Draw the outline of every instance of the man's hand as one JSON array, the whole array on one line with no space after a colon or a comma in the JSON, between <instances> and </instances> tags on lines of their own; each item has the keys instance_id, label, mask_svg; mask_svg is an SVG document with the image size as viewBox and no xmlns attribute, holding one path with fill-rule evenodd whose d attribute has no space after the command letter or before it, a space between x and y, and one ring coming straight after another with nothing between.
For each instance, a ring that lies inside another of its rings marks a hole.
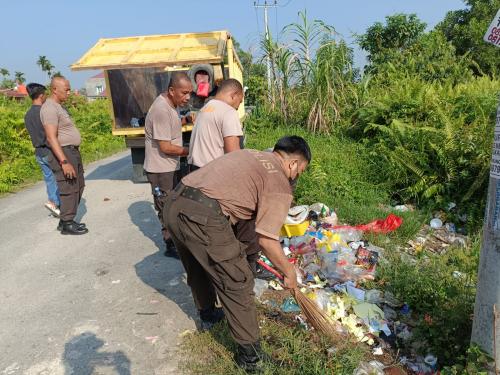
<instances>
[{"instance_id":1,"label":"man's hand","mask_svg":"<svg viewBox=\"0 0 500 375\"><path fill-rule=\"evenodd\" d=\"M297 287L297 277L295 269L293 265L289 262L284 253L278 240L273 239L259 234L259 244L262 250L262 251L271 262L284 276L284 287L288 289L292 289Z\"/></svg>"},{"instance_id":2,"label":"man's hand","mask_svg":"<svg viewBox=\"0 0 500 375\"><path fill-rule=\"evenodd\" d=\"M297 288L298 284L297 283L297 275L294 267L291 263L290 266L291 266L287 272L284 276L284 280L283 285L286 289L293 289Z\"/></svg>"},{"instance_id":3,"label":"man's hand","mask_svg":"<svg viewBox=\"0 0 500 375\"><path fill-rule=\"evenodd\" d=\"M172 156L187 156L189 153L189 148L175 145L170 142L172 141L168 141L158 140L160 151L167 155Z\"/></svg>"},{"instance_id":4,"label":"man's hand","mask_svg":"<svg viewBox=\"0 0 500 375\"><path fill-rule=\"evenodd\" d=\"M62 164L62 167L63 173L66 179L72 179L76 178L76 172L74 168L71 164L67 163L68 164Z\"/></svg>"}]
</instances>

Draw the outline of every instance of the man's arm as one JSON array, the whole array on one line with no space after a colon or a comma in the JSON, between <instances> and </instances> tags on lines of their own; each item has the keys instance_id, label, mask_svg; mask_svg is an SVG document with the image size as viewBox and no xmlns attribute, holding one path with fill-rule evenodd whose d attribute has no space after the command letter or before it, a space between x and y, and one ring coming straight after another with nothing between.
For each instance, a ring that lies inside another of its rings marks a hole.
<instances>
[{"instance_id":1,"label":"man's arm","mask_svg":"<svg viewBox=\"0 0 500 375\"><path fill-rule=\"evenodd\" d=\"M279 241L259 234L259 244L262 250L265 255L272 263L284 276L284 286L289 289L293 289L297 287L297 277L296 272L294 267L287 259L282 249Z\"/></svg>"},{"instance_id":2,"label":"man's arm","mask_svg":"<svg viewBox=\"0 0 500 375\"><path fill-rule=\"evenodd\" d=\"M167 155L172 156L187 156L189 152L189 149L185 147L174 145L173 145L171 141L158 140L159 145L161 152L162 152Z\"/></svg>"},{"instance_id":3,"label":"man's arm","mask_svg":"<svg viewBox=\"0 0 500 375\"><path fill-rule=\"evenodd\" d=\"M229 153L238 150L240 150L240 137L236 136L229 136L223 138L224 142L224 153Z\"/></svg>"},{"instance_id":4,"label":"man's arm","mask_svg":"<svg viewBox=\"0 0 500 375\"><path fill-rule=\"evenodd\" d=\"M58 131L57 126L53 125L47 125L43 124L46 135L47 141L53 153L56 157L60 164L63 160L67 160L65 155L59 142L57 137ZM61 164L64 176L69 179L76 178L76 173L74 167L69 163L65 164Z\"/></svg>"}]
</instances>

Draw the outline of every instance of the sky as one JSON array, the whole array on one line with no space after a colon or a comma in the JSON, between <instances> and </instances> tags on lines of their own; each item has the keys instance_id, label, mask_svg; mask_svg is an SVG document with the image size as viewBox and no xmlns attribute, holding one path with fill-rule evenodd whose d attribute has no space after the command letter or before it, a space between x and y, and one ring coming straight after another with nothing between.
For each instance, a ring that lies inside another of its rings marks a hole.
<instances>
[{"instance_id":1,"label":"sky","mask_svg":"<svg viewBox=\"0 0 500 375\"><path fill-rule=\"evenodd\" d=\"M125 0L9 0L2 3L2 35L0 39L0 68L7 68L13 76L15 70L24 72L28 82L47 83L47 76L36 64L39 55L45 55L56 68L69 79L73 88L82 88L87 78L98 72L94 71L71 72L69 66L76 61L101 38L206 31L228 29L245 49L257 54L259 37L264 29L263 9L254 9L254 0L184 0L180 1L164 0L143 0L139 1ZM361 68L365 62L365 54L354 44L352 35L362 33L375 22L384 20L386 16L396 13L414 13L431 28L441 21L448 11L465 8L462 0L277 0L278 8L269 8L269 25L274 37L285 25L298 21L298 12L306 8L309 19L320 19L334 27L355 49L355 64Z\"/></svg>"}]
</instances>

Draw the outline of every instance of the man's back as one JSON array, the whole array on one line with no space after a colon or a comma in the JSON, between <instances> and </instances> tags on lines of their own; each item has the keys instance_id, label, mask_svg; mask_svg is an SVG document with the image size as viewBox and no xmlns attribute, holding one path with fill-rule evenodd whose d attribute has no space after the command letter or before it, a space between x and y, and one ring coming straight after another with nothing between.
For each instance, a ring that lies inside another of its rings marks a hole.
<instances>
[{"instance_id":1,"label":"man's back","mask_svg":"<svg viewBox=\"0 0 500 375\"><path fill-rule=\"evenodd\" d=\"M242 136L243 134L238 113L234 108L222 101L217 99L213 99L204 106L200 111L196 119L195 126L191 136L188 163L200 167L201 167L218 158L224 155L224 138L231 136Z\"/></svg>"},{"instance_id":2,"label":"man's back","mask_svg":"<svg viewBox=\"0 0 500 375\"><path fill-rule=\"evenodd\" d=\"M286 216L292 200L292 192L289 182L280 166L279 160L274 153L254 150L239 150L225 155L213 161L206 166L190 174L181 180L186 185L198 189L209 197L217 200L225 214L230 216L233 223L243 220L256 219L256 231L269 237L277 237L282 224Z\"/></svg>"},{"instance_id":3,"label":"man's back","mask_svg":"<svg viewBox=\"0 0 500 375\"><path fill-rule=\"evenodd\" d=\"M32 143L35 148L35 154L42 157L48 153L47 142L45 133L42 122L40 118L40 113L41 105L32 105L30 109L27 112L24 118L26 128L30 136Z\"/></svg>"}]
</instances>

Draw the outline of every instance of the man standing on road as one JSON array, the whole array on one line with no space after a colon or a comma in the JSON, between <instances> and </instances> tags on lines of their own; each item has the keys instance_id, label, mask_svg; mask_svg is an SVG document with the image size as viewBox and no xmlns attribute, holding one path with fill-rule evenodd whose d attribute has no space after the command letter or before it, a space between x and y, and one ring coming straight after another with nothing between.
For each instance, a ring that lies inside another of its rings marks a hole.
<instances>
[{"instance_id":1,"label":"man standing on road","mask_svg":"<svg viewBox=\"0 0 500 375\"><path fill-rule=\"evenodd\" d=\"M181 182L169 196L166 203L165 217L169 230L187 274L188 282L204 328L208 328L226 316L232 336L238 344L237 363L243 368L252 370L257 368L260 356L259 331L253 292L254 277L246 257L245 246L235 238L232 226L240 221L255 218L255 229L261 249L269 259L284 275L285 288L295 288L297 284L295 268L285 257L279 241L279 233L287 215L292 199L290 180L296 179L305 170L311 159L310 147L302 137L288 136L280 139L276 144L272 153L253 150L239 150L225 155L183 178ZM216 292L222 305L223 312L215 307Z\"/></svg>"},{"instance_id":2,"label":"man standing on road","mask_svg":"<svg viewBox=\"0 0 500 375\"><path fill-rule=\"evenodd\" d=\"M178 257L174 244L167 230L163 214L164 199L177 184L180 178L180 157L188 155L188 149L183 147L181 119L176 109L188 103L192 89L192 84L187 74L180 72L173 72L167 90L157 97L148 111L145 122L145 154L144 169L152 190L155 208L162 226L162 233L166 247L165 256Z\"/></svg>"},{"instance_id":3,"label":"man standing on road","mask_svg":"<svg viewBox=\"0 0 500 375\"><path fill-rule=\"evenodd\" d=\"M190 142L188 162L191 172L222 156L226 153L240 149L240 137L243 136L242 128L237 110L243 100L244 94L242 85L235 79L227 79L220 84L215 98L211 100L201 109L197 115L192 133Z\"/></svg>"},{"instance_id":4,"label":"man standing on road","mask_svg":"<svg viewBox=\"0 0 500 375\"><path fill-rule=\"evenodd\" d=\"M47 141L43 125L40 118L41 105L46 101L46 87L37 83L31 83L26 86L28 94L32 100L32 105L26 114L24 118L26 128L30 136L35 152L35 158L41 168L46 186L48 198L48 202L44 205L55 217L59 217L60 213L59 207L60 205L59 193L57 183L48 161L50 150L47 145Z\"/></svg>"},{"instance_id":5,"label":"man standing on road","mask_svg":"<svg viewBox=\"0 0 500 375\"><path fill-rule=\"evenodd\" d=\"M60 75L51 79L51 95L41 107L40 116L51 151L48 160L57 182L60 194L60 220L58 228L64 235L80 235L89 232L85 225L74 221L85 185L83 165L79 149L81 137L68 112L61 104L66 101L70 93L70 82Z\"/></svg>"}]
</instances>

